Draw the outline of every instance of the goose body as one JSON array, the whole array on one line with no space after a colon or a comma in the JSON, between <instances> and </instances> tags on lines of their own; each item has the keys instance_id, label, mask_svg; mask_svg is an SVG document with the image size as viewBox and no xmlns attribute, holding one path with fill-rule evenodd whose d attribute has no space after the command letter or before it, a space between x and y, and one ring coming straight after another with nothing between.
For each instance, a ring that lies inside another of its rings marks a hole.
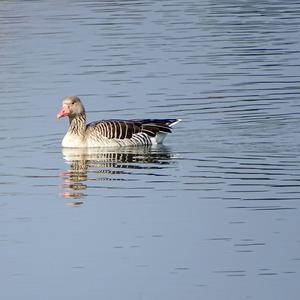
<instances>
[{"instance_id":1,"label":"goose body","mask_svg":"<svg viewBox=\"0 0 300 300\"><path fill-rule=\"evenodd\" d=\"M168 133L171 133L171 127L178 123L180 119L143 119L125 120L115 119L98 121L86 124L86 116L84 107L80 99L75 96L69 96L64 98L61 110L57 115L57 118L61 118L67 116L69 117L69 127L67 132L62 141L62 147L82 148L83 147L110 147L131 146L146 145L161 144Z\"/></svg>"}]
</instances>

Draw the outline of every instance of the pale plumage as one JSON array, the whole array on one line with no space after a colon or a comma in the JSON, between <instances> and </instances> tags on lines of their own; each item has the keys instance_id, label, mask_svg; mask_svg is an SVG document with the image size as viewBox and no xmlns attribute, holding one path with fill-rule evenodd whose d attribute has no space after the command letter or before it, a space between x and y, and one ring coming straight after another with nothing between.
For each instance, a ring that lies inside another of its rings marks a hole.
<instances>
[{"instance_id":1,"label":"pale plumage","mask_svg":"<svg viewBox=\"0 0 300 300\"><path fill-rule=\"evenodd\" d=\"M62 141L62 147L92 147L115 146L126 146L149 145L162 143L167 134L171 132L171 127L178 123L180 119L146 119L124 120L115 119L98 121L86 124L86 116L84 107L78 97L74 96L69 96L64 98L61 111L57 114L57 118L61 118L65 116L69 116L69 127L67 132Z\"/></svg>"}]
</instances>

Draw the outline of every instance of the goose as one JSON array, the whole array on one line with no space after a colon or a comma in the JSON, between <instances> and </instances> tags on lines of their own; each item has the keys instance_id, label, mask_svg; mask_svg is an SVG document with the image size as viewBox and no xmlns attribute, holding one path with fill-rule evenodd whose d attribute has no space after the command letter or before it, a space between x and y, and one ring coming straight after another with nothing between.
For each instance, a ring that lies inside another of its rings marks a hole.
<instances>
[{"instance_id":1,"label":"goose","mask_svg":"<svg viewBox=\"0 0 300 300\"><path fill-rule=\"evenodd\" d=\"M85 109L79 97L75 96L66 96L63 100L61 109L57 115L58 119L68 116L69 118L69 128L62 141L61 145L65 148L79 148L121 146L128 146L151 145L161 144L168 133L172 132L170 128L182 120L178 119L141 119L123 120L119 119L101 120L86 124L86 116Z\"/></svg>"}]
</instances>

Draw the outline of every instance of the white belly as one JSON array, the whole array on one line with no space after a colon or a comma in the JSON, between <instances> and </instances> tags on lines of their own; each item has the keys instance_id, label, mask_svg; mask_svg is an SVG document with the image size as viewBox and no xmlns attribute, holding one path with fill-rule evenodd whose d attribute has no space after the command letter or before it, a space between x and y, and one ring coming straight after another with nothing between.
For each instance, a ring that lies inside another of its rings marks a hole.
<instances>
[{"instance_id":1,"label":"white belly","mask_svg":"<svg viewBox=\"0 0 300 300\"><path fill-rule=\"evenodd\" d=\"M71 147L75 148L86 147L86 144L80 136L72 134L67 133L64 137L62 141L62 147Z\"/></svg>"},{"instance_id":2,"label":"white belly","mask_svg":"<svg viewBox=\"0 0 300 300\"><path fill-rule=\"evenodd\" d=\"M105 137L88 137L85 139L79 135L68 133L65 135L62 141L62 147L69 148L78 148L101 147L109 147L132 146L144 145L155 144L153 145L162 143L167 134L163 133L159 133L154 137L143 141L143 139L121 139L123 140L117 139L109 139ZM141 136L145 136L145 134L138 134Z\"/></svg>"}]
</instances>

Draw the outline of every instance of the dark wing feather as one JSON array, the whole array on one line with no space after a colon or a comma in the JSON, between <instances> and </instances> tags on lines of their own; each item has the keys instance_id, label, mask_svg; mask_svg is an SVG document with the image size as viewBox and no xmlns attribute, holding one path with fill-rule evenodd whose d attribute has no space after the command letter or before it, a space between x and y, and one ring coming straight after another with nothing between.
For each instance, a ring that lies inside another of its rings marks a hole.
<instances>
[{"instance_id":1,"label":"dark wing feather","mask_svg":"<svg viewBox=\"0 0 300 300\"><path fill-rule=\"evenodd\" d=\"M131 138L133 134L137 133L142 132L141 126L143 125L140 122L123 120L102 120L104 121L99 121L91 123L87 125L87 130L96 132L96 134L98 134L104 137L111 139L120 139Z\"/></svg>"},{"instance_id":2,"label":"dark wing feather","mask_svg":"<svg viewBox=\"0 0 300 300\"><path fill-rule=\"evenodd\" d=\"M170 133L171 131L170 125L177 119L151 119L123 120L113 119L111 120L104 120L91 123L87 125L87 130L93 131L95 133L107 138L112 139L130 139L135 134L140 133L144 133L151 137L155 137L158 132Z\"/></svg>"}]
</instances>

